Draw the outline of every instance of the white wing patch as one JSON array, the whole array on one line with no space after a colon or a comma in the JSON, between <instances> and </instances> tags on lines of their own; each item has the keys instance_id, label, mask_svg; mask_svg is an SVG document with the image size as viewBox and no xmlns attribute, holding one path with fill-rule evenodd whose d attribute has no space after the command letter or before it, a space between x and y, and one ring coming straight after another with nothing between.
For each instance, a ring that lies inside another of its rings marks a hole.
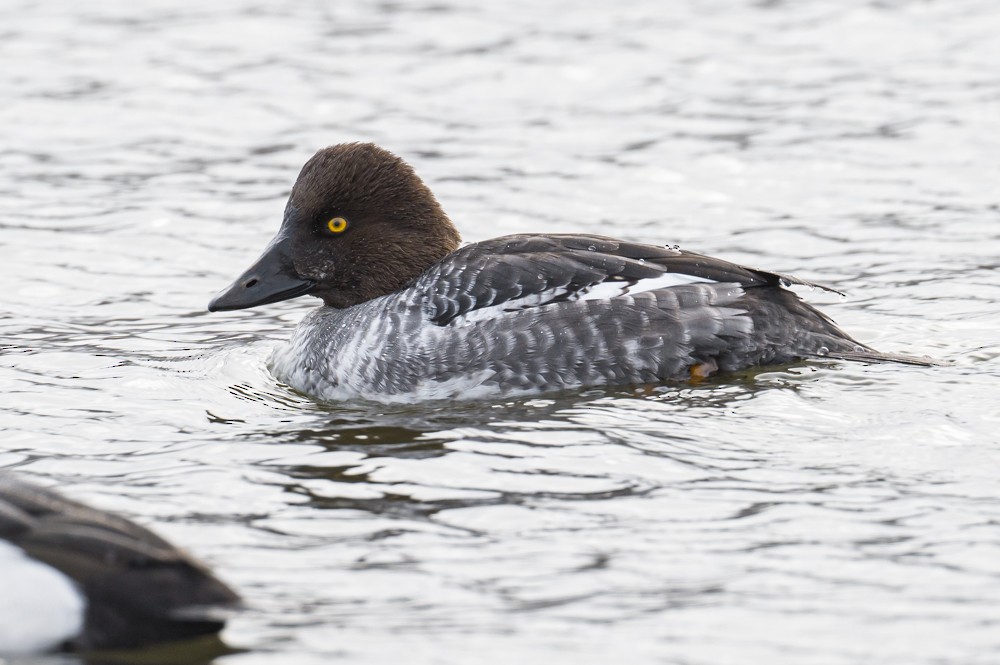
<instances>
[{"instance_id":1,"label":"white wing patch","mask_svg":"<svg viewBox=\"0 0 1000 665\"><path fill-rule=\"evenodd\" d=\"M566 287L559 287L521 298L513 299L496 305L474 309L454 318L448 325L458 326L499 317L507 313L540 306L554 302L569 302L587 300L604 300L683 285L698 283L716 284L716 281L683 273L665 272L660 275L631 282L621 279L611 279L582 289L572 290Z\"/></svg>"},{"instance_id":2,"label":"white wing patch","mask_svg":"<svg viewBox=\"0 0 1000 665\"><path fill-rule=\"evenodd\" d=\"M582 291L579 300L597 300L608 299L628 294L634 295L639 293L668 288L676 286L694 283L718 283L712 280L682 273L670 272L665 272L656 277L642 279L632 283L614 280L602 282Z\"/></svg>"},{"instance_id":3,"label":"white wing patch","mask_svg":"<svg viewBox=\"0 0 1000 665\"><path fill-rule=\"evenodd\" d=\"M53 648L82 632L86 602L84 597L68 577L50 566L31 559L20 548L0 539L0 649L0 653L39 653Z\"/></svg>"}]
</instances>

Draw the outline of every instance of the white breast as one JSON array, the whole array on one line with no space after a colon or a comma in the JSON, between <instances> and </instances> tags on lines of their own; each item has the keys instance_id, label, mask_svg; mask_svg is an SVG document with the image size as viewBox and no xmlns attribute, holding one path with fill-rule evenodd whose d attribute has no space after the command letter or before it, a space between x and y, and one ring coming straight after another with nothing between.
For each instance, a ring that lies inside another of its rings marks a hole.
<instances>
[{"instance_id":1,"label":"white breast","mask_svg":"<svg viewBox=\"0 0 1000 665\"><path fill-rule=\"evenodd\" d=\"M0 540L0 654L35 653L51 649L63 642L78 635L82 631L86 600L70 579L52 567L29 558L23 551L4 540Z\"/></svg>"}]
</instances>

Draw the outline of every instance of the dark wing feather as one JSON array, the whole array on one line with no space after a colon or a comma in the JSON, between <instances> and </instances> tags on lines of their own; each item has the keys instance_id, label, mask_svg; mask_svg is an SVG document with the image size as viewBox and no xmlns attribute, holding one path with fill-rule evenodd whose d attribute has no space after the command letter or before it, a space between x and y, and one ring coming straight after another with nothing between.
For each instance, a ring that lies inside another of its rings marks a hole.
<instances>
[{"instance_id":1,"label":"dark wing feather","mask_svg":"<svg viewBox=\"0 0 1000 665\"><path fill-rule=\"evenodd\" d=\"M451 254L422 275L414 285L418 291L427 294L430 318L436 324L445 325L468 312L509 302L514 307L520 299L538 305L569 299L575 293L606 281L633 283L668 273L678 273L718 282L737 283L744 287L765 286L794 283L817 286L792 277L744 267L725 261L674 248L649 245L590 235L525 235L502 237L466 246ZM546 301L529 301L530 297L550 293L553 299Z\"/></svg>"},{"instance_id":2,"label":"dark wing feather","mask_svg":"<svg viewBox=\"0 0 1000 665\"><path fill-rule=\"evenodd\" d=\"M217 632L223 625L219 609L239 607L240 598L199 563L152 532L128 520L65 498L55 492L22 481L9 474L0 474L0 535L25 551L30 556L59 570L76 582L88 598L85 631L77 646L88 648L125 648Z\"/></svg>"},{"instance_id":3,"label":"dark wing feather","mask_svg":"<svg viewBox=\"0 0 1000 665\"><path fill-rule=\"evenodd\" d=\"M896 354L883 354L852 339L827 316L782 287L797 284L839 293L833 289L787 275L743 266L669 246L655 246L590 235L523 235L498 238L460 248L417 278L413 288L425 298L424 309L432 322L441 326L463 321L470 312L500 305L508 312L579 299L595 286L606 282L621 285L623 294L637 282L671 273L691 276L708 282L654 287L656 305L638 305L647 317L684 321L685 329L669 335L675 351L683 351L681 339L697 338L703 347L697 353L707 356L715 354L725 369L811 357L931 365L934 360ZM747 317L753 321L754 334L733 334L717 327L722 322L737 326L743 317L727 317L703 306L708 293L715 299L731 297L725 285L739 285ZM590 316L607 315L621 305L611 289ZM621 340L639 337L641 343L648 330L622 331ZM688 307L683 302L689 296L696 300ZM709 348L716 342L723 345L716 349ZM633 289L631 302L638 303Z\"/></svg>"}]
</instances>

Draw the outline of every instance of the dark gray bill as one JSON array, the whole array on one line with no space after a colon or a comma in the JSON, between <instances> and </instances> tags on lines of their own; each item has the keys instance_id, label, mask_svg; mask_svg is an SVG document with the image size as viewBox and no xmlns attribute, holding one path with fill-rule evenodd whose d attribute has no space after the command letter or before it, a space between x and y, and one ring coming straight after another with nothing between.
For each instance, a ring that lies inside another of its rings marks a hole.
<instances>
[{"instance_id":1,"label":"dark gray bill","mask_svg":"<svg viewBox=\"0 0 1000 665\"><path fill-rule=\"evenodd\" d=\"M290 239L280 232L271 242L257 261L233 283L214 297L207 306L210 312L243 309L290 299L309 293L317 285L314 281L298 276L290 257Z\"/></svg>"}]
</instances>

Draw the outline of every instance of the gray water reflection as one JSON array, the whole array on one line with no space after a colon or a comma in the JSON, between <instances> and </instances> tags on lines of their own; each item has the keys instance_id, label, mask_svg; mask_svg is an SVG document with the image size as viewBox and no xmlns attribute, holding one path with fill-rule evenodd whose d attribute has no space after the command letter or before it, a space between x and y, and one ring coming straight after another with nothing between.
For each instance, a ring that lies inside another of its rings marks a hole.
<instances>
[{"instance_id":1,"label":"gray water reflection","mask_svg":"<svg viewBox=\"0 0 1000 665\"><path fill-rule=\"evenodd\" d=\"M235 0L213 3L12 3L4 14L0 54L0 464L60 485L67 493L150 524L212 564L253 606L224 633L227 642L246 651L215 659L218 663L646 663L992 663L998 658L1000 378L1000 206L995 155L1000 154L1000 12L993 2L636 2L587 8L576 3L269 3ZM831 284L850 298L803 291L850 332L881 349L933 355L955 364L932 369L814 363L641 391L597 390L504 402L390 407L359 403L318 405L275 382L264 366L269 352L311 305L302 301L218 316L203 312L209 296L244 268L275 231L289 186L303 161L319 146L354 139L376 141L408 158L427 180L468 240L531 230L601 233L685 247Z\"/></svg>"}]
</instances>

